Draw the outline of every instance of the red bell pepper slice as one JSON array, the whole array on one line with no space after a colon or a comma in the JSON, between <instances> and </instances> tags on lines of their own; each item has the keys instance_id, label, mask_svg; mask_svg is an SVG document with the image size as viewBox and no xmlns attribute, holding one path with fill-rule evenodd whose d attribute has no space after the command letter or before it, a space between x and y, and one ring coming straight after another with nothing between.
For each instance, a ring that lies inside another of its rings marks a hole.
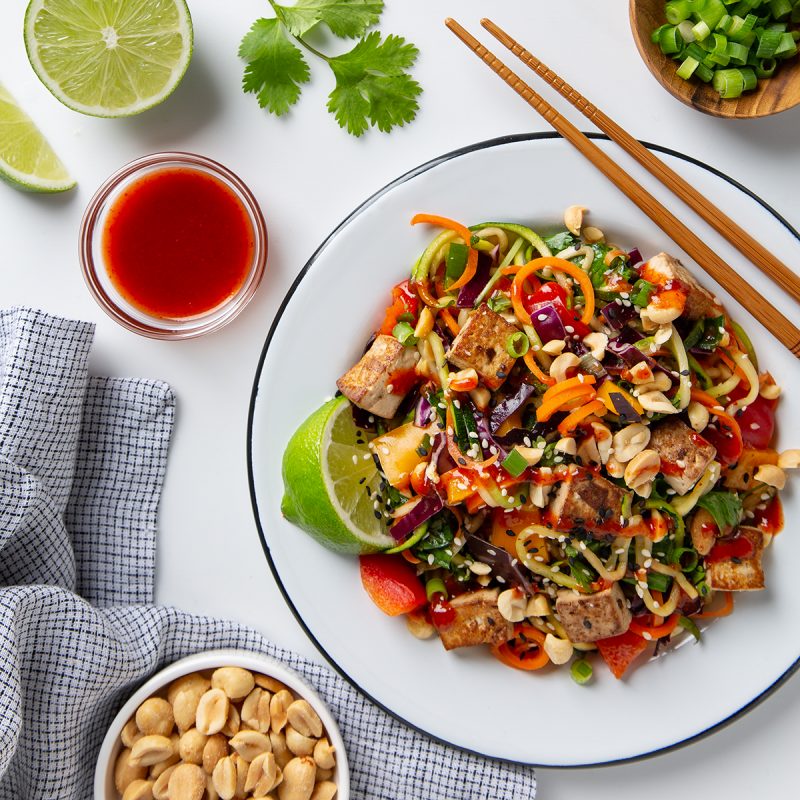
<instances>
[{"instance_id":1,"label":"red bell pepper slice","mask_svg":"<svg viewBox=\"0 0 800 800\"><path fill-rule=\"evenodd\" d=\"M620 679L632 663L648 646L648 642L640 636L629 630L620 635L600 640L595 643L601 655L616 678Z\"/></svg>"},{"instance_id":2,"label":"red bell pepper slice","mask_svg":"<svg viewBox=\"0 0 800 800\"><path fill-rule=\"evenodd\" d=\"M405 560L395 555L376 554L361 556L359 560L362 584L372 600L387 615L396 616L408 613L426 604L427 600L425 589L417 577L415 569Z\"/></svg>"}]
</instances>

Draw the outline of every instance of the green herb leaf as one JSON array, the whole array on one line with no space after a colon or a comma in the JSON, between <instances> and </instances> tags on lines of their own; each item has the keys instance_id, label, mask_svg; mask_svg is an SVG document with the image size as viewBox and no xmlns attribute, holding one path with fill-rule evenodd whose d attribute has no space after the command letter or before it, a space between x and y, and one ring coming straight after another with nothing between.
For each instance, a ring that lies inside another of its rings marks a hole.
<instances>
[{"instance_id":1,"label":"green herb leaf","mask_svg":"<svg viewBox=\"0 0 800 800\"><path fill-rule=\"evenodd\" d=\"M419 52L414 45L406 42L402 37L390 35L383 41L379 33L372 32L360 40L351 51L328 61L336 77L336 87L329 97L328 109L334 114L339 125L355 136L361 136L371 124L385 132L413 120L418 109L417 97L422 91L420 86L405 70L412 66Z\"/></svg>"},{"instance_id":2,"label":"green herb leaf","mask_svg":"<svg viewBox=\"0 0 800 800\"><path fill-rule=\"evenodd\" d=\"M384 0L297 0L293 7L278 5L277 9L282 20L293 35L302 36L319 23L327 25L333 34L342 38L357 38L363 36L369 27L377 23L384 8Z\"/></svg>"},{"instance_id":3,"label":"green herb leaf","mask_svg":"<svg viewBox=\"0 0 800 800\"><path fill-rule=\"evenodd\" d=\"M299 99L302 84L309 81L309 69L300 49L289 40L283 27L277 19L262 18L256 21L241 43L238 55L248 63L244 71L243 88L245 92L256 94L260 106L279 116L286 114L291 106Z\"/></svg>"},{"instance_id":4,"label":"green herb leaf","mask_svg":"<svg viewBox=\"0 0 800 800\"><path fill-rule=\"evenodd\" d=\"M697 506L706 510L710 513L721 532L737 526L741 520L743 507L742 502L738 495L729 492L713 491L701 497L697 502Z\"/></svg>"},{"instance_id":5,"label":"green herb leaf","mask_svg":"<svg viewBox=\"0 0 800 800\"><path fill-rule=\"evenodd\" d=\"M656 288L654 284L643 279L638 279L634 285L630 295L630 299L633 304L638 307L646 307L649 301L651 293Z\"/></svg>"},{"instance_id":6,"label":"green herb leaf","mask_svg":"<svg viewBox=\"0 0 800 800\"><path fill-rule=\"evenodd\" d=\"M574 246L578 243L579 239L570 232L565 230L544 239L545 244L554 254L562 251Z\"/></svg>"}]
</instances>

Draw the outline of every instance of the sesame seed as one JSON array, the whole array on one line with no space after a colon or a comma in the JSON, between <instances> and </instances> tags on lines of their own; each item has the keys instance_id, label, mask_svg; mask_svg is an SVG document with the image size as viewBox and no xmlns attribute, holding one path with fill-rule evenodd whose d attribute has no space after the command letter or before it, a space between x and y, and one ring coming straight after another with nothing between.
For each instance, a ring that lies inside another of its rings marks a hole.
<instances>
[{"instance_id":1,"label":"sesame seed","mask_svg":"<svg viewBox=\"0 0 800 800\"><path fill-rule=\"evenodd\" d=\"M523 442L526 447L531 447L531 442L530 438L526 436L526 437L523 438Z\"/></svg>"},{"instance_id":2,"label":"sesame seed","mask_svg":"<svg viewBox=\"0 0 800 800\"><path fill-rule=\"evenodd\" d=\"M352 457L352 460L354 464L357 464L358 462L358 457L355 453Z\"/></svg>"},{"instance_id":3,"label":"sesame seed","mask_svg":"<svg viewBox=\"0 0 800 800\"><path fill-rule=\"evenodd\" d=\"M649 569L652 565L652 559L647 559L645 560L643 565L645 569Z\"/></svg>"},{"instance_id":4,"label":"sesame seed","mask_svg":"<svg viewBox=\"0 0 800 800\"><path fill-rule=\"evenodd\" d=\"M541 314L537 315L537 320L540 321L546 321L548 317L547 316L546 314Z\"/></svg>"},{"instance_id":5,"label":"sesame seed","mask_svg":"<svg viewBox=\"0 0 800 800\"><path fill-rule=\"evenodd\" d=\"M560 568L558 565L554 565L552 568L552 570L555 574L556 573L560 572Z\"/></svg>"},{"instance_id":6,"label":"sesame seed","mask_svg":"<svg viewBox=\"0 0 800 800\"><path fill-rule=\"evenodd\" d=\"M758 430L760 429L760 425L759 424L755 422L750 424L750 429L753 430Z\"/></svg>"},{"instance_id":7,"label":"sesame seed","mask_svg":"<svg viewBox=\"0 0 800 800\"><path fill-rule=\"evenodd\" d=\"M386 385L386 389L389 393L393 393L394 386L392 386L394 385L390 383Z\"/></svg>"},{"instance_id":8,"label":"sesame seed","mask_svg":"<svg viewBox=\"0 0 800 800\"><path fill-rule=\"evenodd\" d=\"M650 558L652 555L651 551L647 549L642 549L641 554L646 558Z\"/></svg>"},{"instance_id":9,"label":"sesame seed","mask_svg":"<svg viewBox=\"0 0 800 800\"><path fill-rule=\"evenodd\" d=\"M435 558L433 554L429 554L427 560L429 565L433 565L434 563Z\"/></svg>"},{"instance_id":10,"label":"sesame seed","mask_svg":"<svg viewBox=\"0 0 800 800\"><path fill-rule=\"evenodd\" d=\"M487 439L485 438L481 440L481 444L483 448L488 448L489 444Z\"/></svg>"},{"instance_id":11,"label":"sesame seed","mask_svg":"<svg viewBox=\"0 0 800 800\"><path fill-rule=\"evenodd\" d=\"M575 331L574 327L570 325L566 325L565 328L566 332L570 334L574 333Z\"/></svg>"},{"instance_id":12,"label":"sesame seed","mask_svg":"<svg viewBox=\"0 0 800 800\"><path fill-rule=\"evenodd\" d=\"M454 399L453 402L454 407L458 409L462 408L461 407L461 404L459 400L458 399Z\"/></svg>"},{"instance_id":13,"label":"sesame seed","mask_svg":"<svg viewBox=\"0 0 800 800\"><path fill-rule=\"evenodd\" d=\"M653 603L654 608L658 608L660 607L660 603L659 602L654 600Z\"/></svg>"},{"instance_id":14,"label":"sesame seed","mask_svg":"<svg viewBox=\"0 0 800 800\"><path fill-rule=\"evenodd\" d=\"M494 455L495 455L499 452L498 451L497 447L493 446L492 445L489 449L491 454Z\"/></svg>"},{"instance_id":15,"label":"sesame seed","mask_svg":"<svg viewBox=\"0 0 800 800\"><path fill-rule=\"evenodd\" d=\"M647 641L652 641L652 636L649 632L645 631L643 632L642 633L642 637Z\"/></svg>"},{"instance_id":16,"label":"sesame seed","mask_svg":"<svg viewBox=\"0 0 800 800\"><path fill-rule=\"evenodd\" d=\"M504 578L502 576L498 575L497 574L496 578L499 583L503 584L506 582Z\"/></svg>"},{"instance_id":17,"label":"sesame seed","mask_svg":"<svg viewBox=\"0 0 800 800\"><path fill-rule=\"evenodd\" d=\"M637 584L635 587L636 594L637 594L639 598L643 598L643 591L641 587Z\"/></svg>"},{"instance_id":18,"label":"sesame seed","mask_svg":"<svg viewBox=\"0 0 800 800\"><path fill-rule=\"evenodd\" d=\"M628 299L630 298L630 294L627 292L621 292L620 295L620 297L624 299Z\"/></svg>"},{"instance_id":19,"label":"sesame seed","mask_svg":"<svg viewBox=\"0 0 800 800\"><path fill-rule=\"evenodd\" d=\"M473 431L469 431L468 433L468 437L477 439L479 435L477 432Z\"/></svg>"}]
</instances>

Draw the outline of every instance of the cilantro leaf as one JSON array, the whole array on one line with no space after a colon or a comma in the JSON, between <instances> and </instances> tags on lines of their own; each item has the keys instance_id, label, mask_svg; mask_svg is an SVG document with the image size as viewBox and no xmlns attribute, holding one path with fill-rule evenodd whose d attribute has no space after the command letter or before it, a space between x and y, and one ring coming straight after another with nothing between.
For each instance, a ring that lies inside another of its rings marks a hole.
<instances>
[{"instance_id":1,"label":"cilantro leaf","mask_svg":"<svg viewBox=\"0 0 800 800\"><path fill-rule=\"evenodd\" d=\"M286 114L291 106L299 99L302 84L309 81L309 69L301 50L291 42L279 20L262 18L256 21L240 43L239 56L248 62L244 72L243 91L256 94L260 106L279 116Z\"/></svg>"},{"instance_id":2,"label":"cilantro leaf","mask_svg":"<svg viewBox=\"0 0 800 800\"><path fill-rule=\"evenodd\" d=\"M377 23L384 7L384 0L298 0L293 7L279 5L276 10L291 33L297 36L303 36L317 24L321 22L328 26L333 34L342 38L356 38L364 35L367 29Z\"/></svg>"},{"instance_id":3,"label":"cilantro leaf","mask_svg":"<svg viewBox=\"0 0 800 800\"><path fill-rule=\"evenodd\" d=\"M740 522L742 515L742 501L738 495L729 492L717 491L712 491L700 498L697 503L698 507L703 508L709 512L722 533L731 528L735 528Z\"/></svg>"},{"instance_id":4,"label":"cilantro leaf","mask_svg":"<svg viewBox=\"0 0 800 800\"><path fill-rule=\"evenodd\" d=\"M339 125L358 137L372 124L385 133L414 119L418 108L417 97L422 91L418 83L405 72L415 61L419 51L414 45L406 42L401 36L389 35L382 41L379 32L372 32L360 40L350 52L328 60L336 78L336 87L329 97L328 108L335 116Z\"/></svg>"}]
</instances>

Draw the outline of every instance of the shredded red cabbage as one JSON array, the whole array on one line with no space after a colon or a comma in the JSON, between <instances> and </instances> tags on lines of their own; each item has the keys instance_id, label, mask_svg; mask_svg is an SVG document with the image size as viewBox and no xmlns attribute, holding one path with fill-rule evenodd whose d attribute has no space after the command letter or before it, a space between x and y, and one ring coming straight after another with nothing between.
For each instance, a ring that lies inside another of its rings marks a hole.
<instances>
[{"instance_id":1,"label":"shredded red cabbage","mask_svg":"<svg viewBox=\"0 0 800 800\"><path fill-rule=\"evenodd\" d=\"M491 411L489 427L493 434L503 422L526 403L535 390L532 385L523 383L515 395L506 398Z\"/></svg>"},{"instance_id":2,"label":"shredded red cabbage","mask_svg":"<svg viewBox=\"0 0 800 800\"><path fill-rule=\"evenodd\" d=\"M464 286L460 289L456 303L456 307L461 308L472 308L478 296L486 285L490 277L491 269L496 262L496 257L500 247L496 247L489 253L479 252L478 263L475 276Z\"/></svg>"},{"instance_id":3,"label":"shredded red cabbage","mask_svg":"<svg viewBox=\"0 0 800 800\"><path fill-rule=\"evenodd\" d=\"M531 312L531 323L543 344L553 340L565 341L569 338L565 329L564 324L553 303L537 304Z\"/></svg>"},{"instance_id":4,"label":"shredded red cabbage","mask_svg":"<svg viewBox=\"0 0 800 800\"><path fill-rule=\"evenodd\" d=\"M434 493L423 497L409 512L396 520L389 530L393 538L399 542L405 540L417 527L443 509L444 503L440 496Z\"/></svg>"},{"instance_id":5,"label":"shredded red cabbage","mask_svg":"<svg viewBox=\"0 0 800 800\"><path fill-rule=\"evenodd\" d=\"M467 538L467 546L470 551L478 560L491 566L494 575L500 577L511 586L517 586L529 594L533 594L533 586L520 568L518 560L512 557L510 553L504 549L494 545L477 535L471 533Z\"/></svg>"}]
</instances>

